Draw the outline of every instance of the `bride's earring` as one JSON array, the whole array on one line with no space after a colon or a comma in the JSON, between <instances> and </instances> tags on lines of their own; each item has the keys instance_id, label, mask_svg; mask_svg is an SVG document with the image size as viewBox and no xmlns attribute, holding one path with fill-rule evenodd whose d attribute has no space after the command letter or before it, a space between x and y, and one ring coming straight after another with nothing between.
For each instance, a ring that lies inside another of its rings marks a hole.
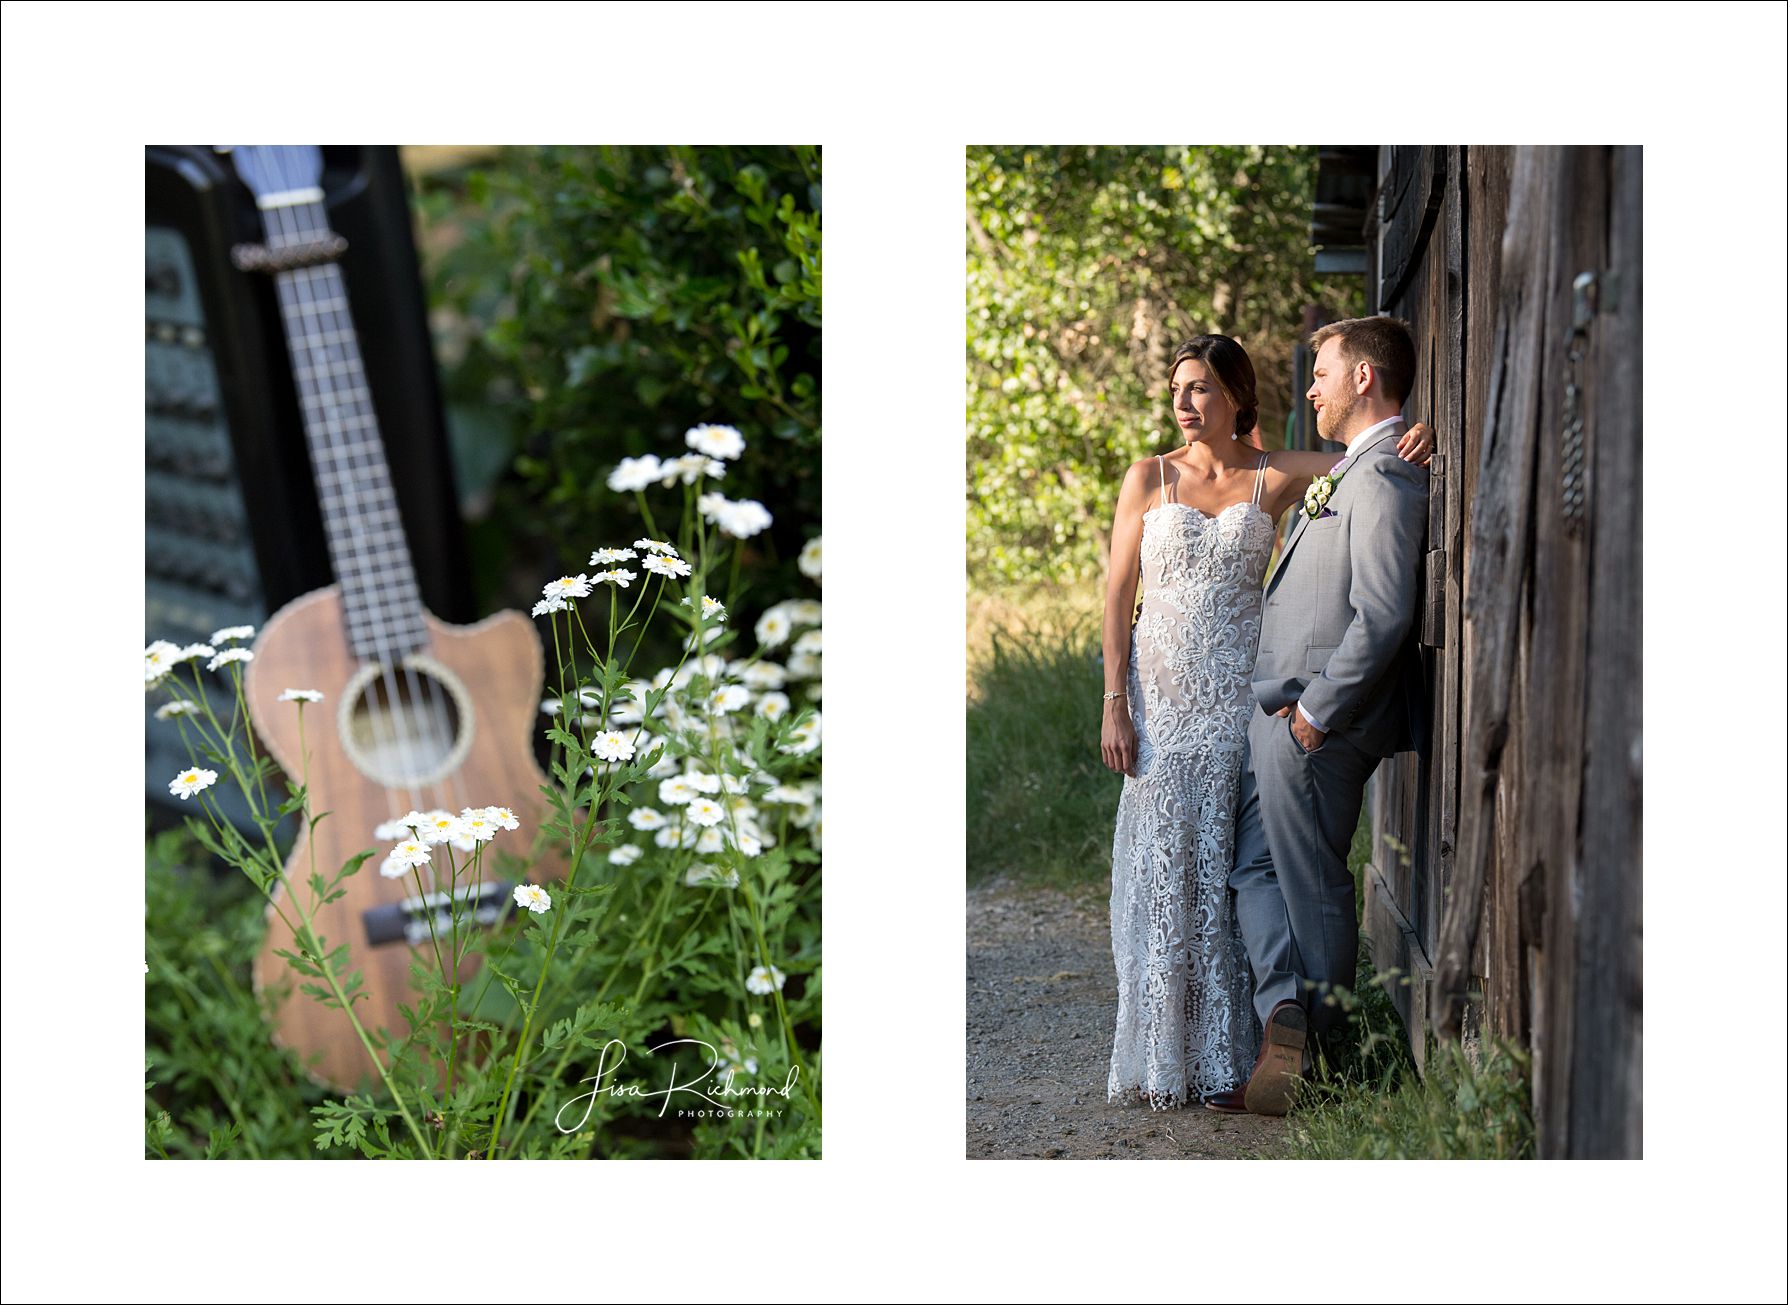
<instances>
[{"instance_id":1,"label":"bride's earring","mask_svg":"<svg viewBox=\"0 0 1788 1305\"><path fill-rule=\"evenodd\" d=\"M1238 434L1232 430L1231 439L1235 441L1239 440L1239 434Z\"/></svg>"}]
</instances>

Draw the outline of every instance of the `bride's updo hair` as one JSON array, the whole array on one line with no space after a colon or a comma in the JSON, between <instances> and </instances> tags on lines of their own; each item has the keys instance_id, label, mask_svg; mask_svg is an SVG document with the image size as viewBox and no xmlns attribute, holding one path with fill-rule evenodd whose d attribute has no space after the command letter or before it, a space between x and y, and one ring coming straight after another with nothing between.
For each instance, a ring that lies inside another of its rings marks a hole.
<instances>
[{"instance_id":1,"label":"bride's updo hair","mask_svg":"<svg viewBox=\"0 0 1788 1305\"><path fill-rule=\"evenodd\" d=\"M1169 384L1180 363L1188 359L1200 360L1209 369L1225 396L1236 408L1235 435L1243 439L1254 430L1258 417L1255 373L1247 353L1233 338L1216 334L1203 334L1184 343L1174 352L1168 375Z\"/></svg>"}]
</instances>

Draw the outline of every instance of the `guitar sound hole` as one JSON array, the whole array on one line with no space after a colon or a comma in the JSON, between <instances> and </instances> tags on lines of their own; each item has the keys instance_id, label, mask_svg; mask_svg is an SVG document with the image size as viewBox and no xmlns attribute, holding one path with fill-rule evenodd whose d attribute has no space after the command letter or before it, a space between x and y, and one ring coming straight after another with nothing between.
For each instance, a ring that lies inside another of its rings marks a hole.
<instances>
[{"instance_id":1,"label":"guitar sound hole","mask_svg":"<svg viewBox=\"0 0 1788 1305\"><path fill-rule=\"evenodd\" d=\"M408 662L396 667L375 666L363 667L346 717L344 736L350 756L367 777L393 788L434 781L456 766L467 742L457 684Z\"/></svg>"}]
</instances>

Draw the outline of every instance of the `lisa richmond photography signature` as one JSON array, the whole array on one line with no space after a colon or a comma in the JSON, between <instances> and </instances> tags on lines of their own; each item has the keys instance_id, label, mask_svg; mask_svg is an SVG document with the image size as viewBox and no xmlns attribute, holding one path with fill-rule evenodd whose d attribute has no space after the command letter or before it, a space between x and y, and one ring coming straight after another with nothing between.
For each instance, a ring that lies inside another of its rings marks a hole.
<instances>
[{"instance_id":1,"label":"lisa richmond photography signature","mask_svg":"<svg viewBox=\"0 0 1788 1305\"><path fill-rule=\"evenodd\" d=\"M636 1083L612 1082L627 1058L627 1048L620 1039L611 1039L601 1050L595 1075L579 1080L591 1085L589 1091L564 1104L555 1115L555 1124L562 1133L574 1133L584 1126L598 1098L605 1094L615 1097L644 1099L663 1097L659 1117L668 1114L675 1095L682 1093L706 1103L706 1107L687 1105L677 1110L677 1117L698 1117L718 1113L731 1116L781 1116L782 1110L740 1104L737 1099L789 1098L799 1075L799 1066L791 1066L783 1084L738 1086L734 1081L735 1069L729 1063L715 1083L701 1087L722 1068L723 1061L717 1047L697 1039L676 1039L645 1050L645 1055L656 1055L683 1044L705 1048L709 1061L698 1076L679 1082L676 1062L666 1057L670 1065L669 1086L651 1091ZM583 1113L574 1125L567 1127L563 1121L565 1112L583 1102Z\"/></svg>"}]
</instances>

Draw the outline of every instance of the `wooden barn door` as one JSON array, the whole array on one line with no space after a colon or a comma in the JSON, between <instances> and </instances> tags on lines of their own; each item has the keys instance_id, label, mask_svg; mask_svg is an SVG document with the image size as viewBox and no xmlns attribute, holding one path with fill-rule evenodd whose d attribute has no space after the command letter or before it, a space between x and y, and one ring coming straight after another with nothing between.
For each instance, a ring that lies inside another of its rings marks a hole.
<instances>
[{"instance_id":1,"label":"wooden barn door","mask_svg":"<svg viewBox=\"0 0 1788 1305\"><path fill-rule=\"evenodd\" d=\"M1430 963L1456 844L1459 689L1460 486L1454 483L1470 461L1464 362L1467 334L1467 151L1457 147L1384 147L1380 150L1380 176L1368 294L1370 310L1398 316L1410 324L1417 348L1417 374L1405 411L1409 419L1426 421L1436 430L1425 575L1418 631L1429 687L1430 718L1416 753L1399 755L1382 764L1373 782L1371 812L1372 843L1365 878L1364 934L1372 965L1380 972L1394 966L1408 979L1391 989L1419 1064L1425 1059Z\"/></svg>"},{"instance_id":2,"label":"wooden barn door","mask_svg":"<svg viewBox=\"0 0 1788 1305\"><path fill-rule=\"evenodd\" d=\"M1533 1099L1541 1156L1636 1157L1640 1152L1640 553L1640 154L1638 148L1523 148L1513 153L1494 337L1483 363L1489 375L1478 474L1468 511L1459 853L1435 952L1434 1014L1443 1033L1457 1028L1468 991L1482 984L1491 1031L1523 1039L1531 1049Z\"/></svg>"}]
</instances>

